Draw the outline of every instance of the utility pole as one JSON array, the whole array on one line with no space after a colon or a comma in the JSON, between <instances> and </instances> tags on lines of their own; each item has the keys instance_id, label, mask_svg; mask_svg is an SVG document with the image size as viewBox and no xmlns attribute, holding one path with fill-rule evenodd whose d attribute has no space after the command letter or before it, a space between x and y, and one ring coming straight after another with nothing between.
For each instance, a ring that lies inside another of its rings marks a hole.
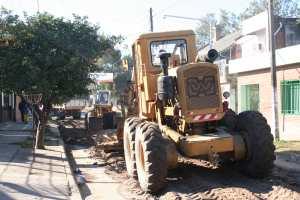
<instances>
[{"instance_id":1,"label":"utility pole","mask_svg":"<svg viewBox=\"0 0 300 200\"><path fill-rule=\"evenodd\" d=\"M273 120L273 128L275 135L275 139L278 140L280 139L279 135L279 131L278 112L278 108L277 89L276 62L275 45L274 26L274 17L273 12L274 14L273 0L268 0L268 10L269 38L270 59L271 69L271 75L272 95L272 100Z\"/></svg>"},{"instance_id":2,"label":"utility pole","mask_svg":"<svg viewBox=\"0 0 300 200\"><path fill-rule=\"evenodd\" d=\"M37 11L39 14L40 11L39 0L35 0L37 1Z\"/></svg>"},{"instance_id":3,"label":"utility pole","mask_svg":"<svg viewBox=\"0 0 300 200\"><path fill-rule=\"evenodd\" d=\"M150 16L149 14L150 20L150 31L153 32L153 18L152 7L150 7L150 14L149 12Z\"/></svg>"}]
</instances>

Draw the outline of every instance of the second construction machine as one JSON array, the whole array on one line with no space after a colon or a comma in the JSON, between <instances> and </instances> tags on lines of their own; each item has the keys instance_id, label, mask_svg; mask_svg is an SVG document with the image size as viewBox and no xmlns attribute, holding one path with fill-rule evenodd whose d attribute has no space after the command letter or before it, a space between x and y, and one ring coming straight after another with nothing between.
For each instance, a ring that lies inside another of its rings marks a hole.
<instances>
[{"instance_id":1,"label":"second construction machine","mask_svg":"<svg viewBox=\"0 0 300 200\"><path fill-rule=\"evenodd\" d=\"M132 81L137 111L138 115L127 118L124 124L124 148L127 171L130 176L138 179L141 189L154 194L165 186L168 169L176 167L179 154L185 157L196 159L205 159L215 164L226 160L235 163L239 170L253 177L265 177L272 169L275 157L274 152L273 138L270 128L262 114L256 111L247 111L237 114L228 108L227 103L222 101L218 66L212 63L218 56L218 51L211 49L205 56L197 56L195 37L194 31L176 31L172 32L152 33L143 34L137 39L132 48L134 62L133 77Z\"/></svg>"}]
</instances>

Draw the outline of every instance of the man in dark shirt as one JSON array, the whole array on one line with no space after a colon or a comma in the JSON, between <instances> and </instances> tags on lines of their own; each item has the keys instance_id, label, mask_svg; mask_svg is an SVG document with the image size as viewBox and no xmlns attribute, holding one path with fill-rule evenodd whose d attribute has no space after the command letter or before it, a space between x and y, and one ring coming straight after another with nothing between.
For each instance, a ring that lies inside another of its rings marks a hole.
<instances>
[{"instance_id":1,"label":"man in dark shirt","mask_svg":"<svg viewBox=\"0 0 300 200\"><path fill-rule=\"evenodd\" d=\"M28 109L27 104L23 98L22 98L21 102L19 104L19 109L21 113L22 122L27 123L27 119L26 121L25 117L28 113Z\"/></svg>"}]
</instances>

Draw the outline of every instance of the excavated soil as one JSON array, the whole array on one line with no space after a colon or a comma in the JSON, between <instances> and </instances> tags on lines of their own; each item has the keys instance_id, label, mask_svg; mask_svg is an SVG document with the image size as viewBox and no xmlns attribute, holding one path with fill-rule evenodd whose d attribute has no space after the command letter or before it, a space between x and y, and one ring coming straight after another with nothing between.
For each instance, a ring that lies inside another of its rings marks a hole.
<instances>
[{"instance_id":1,"label":"excavated soil","mask_svg":"<svg viewBox=\"0 0 300 200\"><path fill-rule=\"evenodd\" d=\"M245 199L254 200L258 199L295 200L300 200L300 173L292 172L280 169L275 167L272 173L269 177L262 179L253 179L243 175L235 170L232 166L213 168L210 164L205 161L197 161L197 162L180 159L178 167L174 170L170 171L167 178L167 187L158 194L154 195L147 194L140 190L138 184L135 180L129 178L126 173L126 168L123 154L120 150L107 153L100 149L95 147L90 147L90 154L91 156L100 160L102 164L101 167L105 167L107 173L114 179L122 183L119 188L119 193L126 199L141 199L178 200L193 199L198 200L202 199L225 200Z\"/></svg>"},{"instance_id":2,"label":"excavated soil","mask_svg":"<svg viewBox=\"0 0 300 200\"><path fill-rule=\"evenodd\" d=\"M264 179L252 179L241 174L229 166L215 169L205 161L192 162L181 159L177 168L169 172L167 179L167 187L156 196L146 194L139 189L138 183L134 180L127 177L125 163L122 155L115 153L116 157L112 154L107 154L98 149L92 148L91 151L91 155L106 161L106 173L110 175L115 179L123 183L120 187L119 192L127 199L160 199L165 200L174 199L178 200L183 199L222 199L226 200L237 199L265 199L300 200L300 173L289 172L275 167L272 174L268 177Z\"/></svg>"}]
</instances>

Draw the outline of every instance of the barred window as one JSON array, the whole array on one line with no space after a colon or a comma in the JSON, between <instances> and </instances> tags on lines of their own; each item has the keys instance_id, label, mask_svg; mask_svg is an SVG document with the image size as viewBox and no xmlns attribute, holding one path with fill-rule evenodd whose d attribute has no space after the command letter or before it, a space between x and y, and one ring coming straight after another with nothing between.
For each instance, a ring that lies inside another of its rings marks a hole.
<instances>
[{"instance_id":1,"label":"barred window","mask_svg":"<svg viewBox=\"0 0 300 200\"><path fill-rule=\"evenodd\" d=\"M286 81L281 81L281 112L284 114L300 115L300 80L290 80Z\"/></svg>"}]
</instances>

